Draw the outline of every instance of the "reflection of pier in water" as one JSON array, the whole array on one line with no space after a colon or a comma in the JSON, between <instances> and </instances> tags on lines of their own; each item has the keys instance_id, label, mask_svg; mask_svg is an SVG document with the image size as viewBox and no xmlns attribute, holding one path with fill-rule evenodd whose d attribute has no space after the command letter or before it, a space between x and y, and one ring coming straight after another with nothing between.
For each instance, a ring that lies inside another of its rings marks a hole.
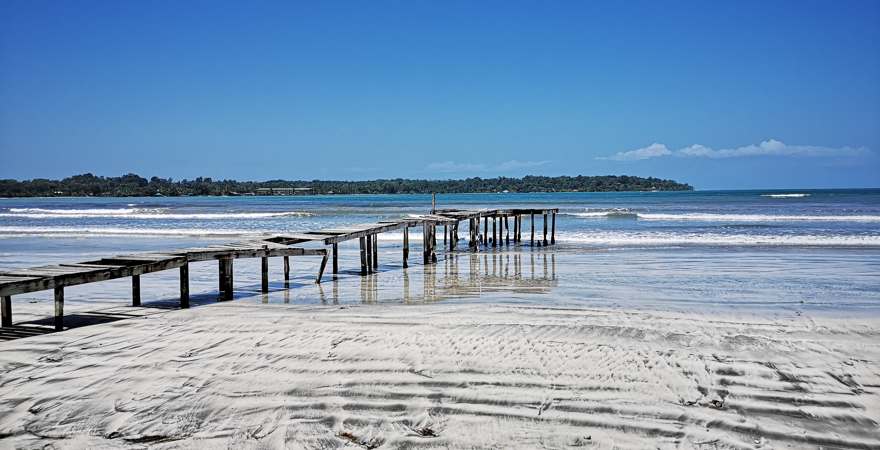
<instances>
[{"instance_id":1,"label":"reflection of pier in water","mask_svg":"<svg viewBox=\"0 0 880 450\"><path fill-rule=\"evenodd\" d=\"M400 279L390 278L385 282L379 279L383 274L375 274L360 278L360 299L363 304L401 300L405 303L433 302L449 299L479 297L488 294L548 294L558 285L556 277L556 255L552 252L524 252L508 253L494 252L488 253L456 254L442 260L434 265L424 266L420 270L411 273L409 268L383 275L388 277L399 275ZM334 279L329 298L325 289L319 287L323 303L339 303L339 281Z\"/></svg>"}]
</instances>

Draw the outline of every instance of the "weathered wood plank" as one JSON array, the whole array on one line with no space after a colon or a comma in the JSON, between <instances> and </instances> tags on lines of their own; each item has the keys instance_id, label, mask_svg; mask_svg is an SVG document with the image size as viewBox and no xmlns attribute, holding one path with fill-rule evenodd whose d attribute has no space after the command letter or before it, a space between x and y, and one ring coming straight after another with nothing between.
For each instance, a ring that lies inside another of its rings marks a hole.
<instances>
[{"instance_id":1,"label":"weathered wood plank","mask_svg":"<svg viewBox=\"0 0 880 450\"><path fill-rule=\"evenodd\" d=\"M4 276L0 281L0 296L6 296L43 290L52 289L55 283L53 278L36 277L28 276Z\"/></svg>"}]
</instances>

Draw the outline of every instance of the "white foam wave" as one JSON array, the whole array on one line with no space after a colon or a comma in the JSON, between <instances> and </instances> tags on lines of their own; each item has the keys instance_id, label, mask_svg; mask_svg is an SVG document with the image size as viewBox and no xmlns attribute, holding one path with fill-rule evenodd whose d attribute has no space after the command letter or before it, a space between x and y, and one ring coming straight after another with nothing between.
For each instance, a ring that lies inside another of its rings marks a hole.
<instances>
[{"instance_id":1,"label":"white foam wave","mask_svg":"<svg viewBox=\"0 0 880 450\"><path fill-rule=\"evenodd\" d=\"M557 240L562 243L599 246L606 247L635 247L688 246L799 246L880 247L880 235L818 235L812 234L794 235L697 233L655 232L636 232L610 231L608 232L557 232ZM403 232L387 232L379 235L380 242L402 242ZM409 236L411 243L421 243L421 234L412 229ZM438 236L438 247L442 248L442 236ZM466 246L466 235L459 245Z\"/></svg>"},{"instance_id":2,"label":"white foam wave","mask_svg":"<svg viewBox=\"0 0 880 450\"><path fill-rule=\"evenodd\" d=\"M123 215L135 213L141 211L154 211L158 212L162 209L128 208L121 208L109 209L105 208L87 209L56 209L34 208L9 208L9 213L20 214L43 214L66 215L94 215L98 216L105 215Z\"/></svg>"},{"instance_id":3,"label":"white foam wave","mask_svg":"<svg viewBox=\"0 0 880 450\"><path fill-rule=\"evenodd\" d=\"M170 213L164 208L148 209L144 208L92 209L54 209L32 208L11 208L6 212L0 212L0 217L7 217L41 219L66 218L121 218L147 220L156 219L179 220L214 220L237 219L253 219L287 217L303 217L312 216L312 213L300 211L264 212L197 213Z\"/></svg>"},{"instance_id":4,"label":"white foam wave","mask_svg":"<svg viewBox=\"0 0 880 450\"><path fill-rule=\"evenodd\" d=\"M880 215L779 215L757 214L731 214L697 213L664 214L658 213L624 213L612 211L590 211L570 214L583 218L595 219L612 218L628 218L651 221L692 221L715 222L796 222L805 221L828 222L880 222Z\"/></svg>"},{"instance_id":5,"label":"white foam wave","mask_svg":"<svg viewBox=\"0 0 880 450\"><path fill-rule=\"evenodd\" d=\"M258 234L252 231L243 230L209 229L139 228L84 227L25 227L9 226L0 228L0 236L44 236L67 237L108 236L199 236L203 237L214 236L237 236Z\"/></svg>"},{"instance_id":6,"label":"white foam wave","mask_svg":"<svg viewBox=\"0 0 880 450\"><path fill-rule=\"evenodd\" d=\"M761 197L778 198L801 198L808 197L812 194L806 193L788 193L784 194L762 194Z\"/></svg>"},{"instance_id":7,"label":"white foam wave","mask_svg":"<svg viewBox=\"0 0 880 450\"><path fill-rule=\"evenodd\" d=\"M557 236L557 240L562 243L572 243L612 247L619 246L627 247L650 246L801 246L880 247L880 235L826 235L804 234L791 235L695 233L648 232L592 232L588 233L562 233Z\"/></svg>"}]
</instances>

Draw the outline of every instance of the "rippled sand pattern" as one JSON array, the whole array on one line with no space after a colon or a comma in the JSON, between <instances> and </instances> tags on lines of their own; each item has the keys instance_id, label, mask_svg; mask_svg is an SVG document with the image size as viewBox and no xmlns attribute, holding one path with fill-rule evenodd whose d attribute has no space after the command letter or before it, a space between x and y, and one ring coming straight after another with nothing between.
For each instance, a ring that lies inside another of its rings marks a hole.
<instances>
[{"instance_id":1,"label":"rippled sand pattern","mask_svg":"<svg viewBox=\"0 0 880 450\"><path fill-rule=\"evenodd\" d=\"M0 344L0 447L53 445L60 448L131 446L222 448L553 448L579 446L590 448L880 448L880 352L877 319L808 318L758 321L705 315L487 305L264 306L238 302L152 315Z\"/></svg>"}]
</instances>

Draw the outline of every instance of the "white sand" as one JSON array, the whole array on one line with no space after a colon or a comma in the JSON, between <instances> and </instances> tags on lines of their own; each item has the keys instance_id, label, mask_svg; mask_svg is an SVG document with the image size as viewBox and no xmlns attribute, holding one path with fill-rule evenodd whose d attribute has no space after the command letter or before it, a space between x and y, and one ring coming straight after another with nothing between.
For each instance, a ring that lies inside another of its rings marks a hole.
<instances>
[{"instance_id":1,"label":"white sand","mask_svg":"<svg viewBox=\"0 0 880 450\"><path fill-rule=\"evenodd\" d=\"M146 316L0 344L0 447L94 447L303 448L370 447L505 448L554 448L574 446L593 448L880 448L880 320L873 317L843 319L801 316L795 319L746 319L694 313L661 313L610 308L591 310L474 304L311 306L232 302Z\"/></svg>"}]
</instances>

